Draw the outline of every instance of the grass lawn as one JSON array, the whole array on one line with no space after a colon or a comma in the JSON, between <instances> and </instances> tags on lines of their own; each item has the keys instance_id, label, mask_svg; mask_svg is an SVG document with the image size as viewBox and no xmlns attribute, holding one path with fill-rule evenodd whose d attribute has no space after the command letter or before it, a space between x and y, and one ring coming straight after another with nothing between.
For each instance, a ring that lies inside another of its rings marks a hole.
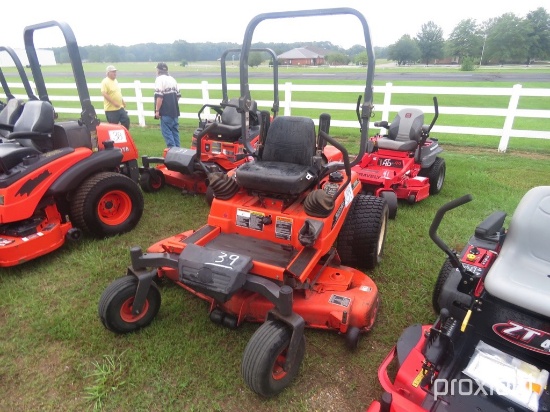
<instances>
[{"instance_id":1,"label":"grass lawn","mask_svg":"<svg viewBox=\"0 0 550 412\"><path fill-rule=\"evenodd\" d=\"M429 239L428 229L435 212L443 203L468 193L475 197L472 202L450 213L441 226L440 235L452 247L460 249L472 234L476 225L493 211L499 209L512 213L524 193L533 186L547 184L550 171L550 152L546 141L539 142L540 147L527 151L518 146L507 153L496 153L496 146L468 145L447 136L439 136L447 166L447 178L442 192L413 206L400 202L397 218L389 222L388 234L382 264L368 274L374 279L380 291L381 307L374 329L360 341L358 350L349 352L342 336L326 331L306 330L306 355L297 380L278 397L266 401L250 391L239 374L243 350L258 325L246 324L236 330L226 329L209 321L207 304L171 283L161 286L162 302L159 314L150 326L136 333L119 337L106 330L98 319L97 308L100 295L110 282L124 275L129 261L129 247L137 245L145 248L156 241L182 231L197 228L206 222L208 211L203 196L184 196L170 186L155 194L145 193L145 211L139 226L130 233L104 240L96 240L86 237L80 243L67 243L59 250L29 263L0 270L0 411L81 411L99 409L110 411L223 411L261 410L266 411L362 411L382 393L375 374L378 366L405 327L411 323L432 321L431 296L433 285L445 256ZM164 144L158 127L133 128L131 132L142 155L160 155ZM194 125L185 123L183 145L189 145ZM350 134L348 144L354 145Z\"/></svg>"}]
</instances>

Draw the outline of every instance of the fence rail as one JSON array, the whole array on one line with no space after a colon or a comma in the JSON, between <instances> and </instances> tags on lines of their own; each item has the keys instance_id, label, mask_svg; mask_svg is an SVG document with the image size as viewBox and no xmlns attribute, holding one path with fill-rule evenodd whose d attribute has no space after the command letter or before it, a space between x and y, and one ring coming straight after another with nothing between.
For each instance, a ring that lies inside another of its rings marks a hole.
<instances>
[{"instance_id":1,"label":"fence rail","mask_svg":"<svg viewBox=\"0 0 550 412\"><path fill-rule=\"evenodd\" d=\"M500 136L498 151L506 151L510 137L550 139L550 131L513 129L514 120L519 117L528 118L543 118L550 119L550 110L518 109L519 97L550 97L550 89L539 89L523 88L519 83L510 88L393 86L392 82L381 86L374 86L374 93L383 94L383 104L376 104L376 110L381 112L383 120L389 120L389 114L409 106L395 105L391 103L393 94L418 94L438 96L443 95L494 96L508 96L509 100L507 108L439 107L439 114L482 116L498 116L504 118L503 128L492 128L472 126L449 126L435 125L432 131L441 133L492 136ZM293 92L318 92L326 94L346 92L360 94L364 93L364 86L338 85L299 85L288 82L279 86L280 102L280 113L286 116L291 115L293 109L310 109L355 111L356 105L349 103L311 102L292 100ZM152 93L155 83L144 83L137 80L132 83L120 83L126 103L135 103L136 109L128 110L130 116L137 116L139 126L146 126L146 119L155 117L153 110L145 110L145 104L150 104L151 109L154 103ZM205 81L198 84L180 82L179 87L185 97L185 90L201 90L201 98L180 98L180 106L184 108L189 105L219 104L219 99L210 98L210 90L221 91L221 84L212 84ZM76 108L63 108L53 102L78 102L75 83L50 83L46 85L48 90L62 89L75 90L74 96L63 96L50 93L50 99L55 106L58 113L79 114L80 110ZM332 126L358 128L357 120L353 121L339 119L333 115L331 122ZM250 91L271 91L273 85L249 84ZM103 97L91 95L91 100L95 107L102 107ZM197 112L181 112L181 118L197 119ZM427 113L434 113L434 106L414 106ZM271 107L272 101L257 100L258 107ZM100 83L92 83L88 85L90 91L100 89ZM228 90L239 90L239 84L228 84ZM23 84L13 83L10 87L23 89ZM97 109L98 114L104 114L103 109ZM130 94L123 91L130 89L134 92ZM19 98L24 98L23 94L15 96ZM209 115L208 108L204 114ZM0 94L4 99L5 95Z\"/></svg>"}]
</instances>

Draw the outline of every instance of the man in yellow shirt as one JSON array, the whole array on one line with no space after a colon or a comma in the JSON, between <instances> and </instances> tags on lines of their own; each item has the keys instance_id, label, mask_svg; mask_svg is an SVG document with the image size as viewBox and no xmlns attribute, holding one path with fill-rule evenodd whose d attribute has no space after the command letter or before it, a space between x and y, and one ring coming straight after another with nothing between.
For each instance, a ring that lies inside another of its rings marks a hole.
<instances>
[{"instance_id":1,"label":"man in yellow shirt","mask_svg":"<svg viewBox=\"0 0 550 412\"><path fill-rule=\"evenodd\" d=\"M122 96L121 89L116 78L117 74L117 70L114 66L110 65L106 67L106 76L101 83L101 92L104 98L104 107L106 118L109 123L117 124L119 123L129 130L130 126L130 122L126 108L125 110L126 105Z\"/></svg>"}]
</instances>

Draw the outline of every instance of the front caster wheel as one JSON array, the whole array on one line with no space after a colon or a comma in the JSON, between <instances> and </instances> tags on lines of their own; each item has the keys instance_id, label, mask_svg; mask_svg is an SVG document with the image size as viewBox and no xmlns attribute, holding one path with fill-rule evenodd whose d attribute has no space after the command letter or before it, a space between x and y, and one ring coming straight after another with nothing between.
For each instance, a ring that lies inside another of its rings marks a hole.
<instances>
[{"instance_id":1,"label":"front caster wheel","mask_svg":"<svg viewBox=\"0 0 550 412\"><path fill-rule=\"evenodd\" d=\"M258 328L249 341L244 351L241 370L244 380L251 390L260 395L268 397L278 394L290 384L297 374L303 360L305 352L305 339L302 335L294 361L288 370L282 369L285 363L292 332L284 323L277 321L267 321Z\"/></svg>"},{"instance_id":2,"label":"front caster wheel","mask_svg":"<svg viewBox=\"0 0 550 412\"><path fill-rule=\"evenodd\" d=\"M353 350L357 349L359 341L361 336L361 332L359 328L355 327L350 327L346 333L345 338L347 347L352 350Z\"/></svg>"},{"instance_id":3,"label":"front caster wheel","mask_svg":"<svg viewBox=\"0 0 550 412\"><path fill-rule=\"evenodd\" d=\"M126 276L112 282L105 290L101 296L98 310L100 319L105 327L113 332L120 334L128 333L149 325L157 314L159 310L161 302L161 297L157 285L152 281L144 304L140 312L136 316L132 312L134 299L138 285L138 279L133 276Z\"/></svg>"}]
</instances>

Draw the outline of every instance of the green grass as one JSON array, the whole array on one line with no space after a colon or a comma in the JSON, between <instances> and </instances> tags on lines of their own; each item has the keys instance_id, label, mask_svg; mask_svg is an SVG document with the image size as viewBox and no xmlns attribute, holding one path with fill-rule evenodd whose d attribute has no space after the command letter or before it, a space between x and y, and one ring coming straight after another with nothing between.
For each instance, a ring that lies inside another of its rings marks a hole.
<instances>
[{"instance_id":1,"label":"green grass","mask_svg":"<svg viewBox=\"0 0 550 412\"><path fill-rule=\"evenodd\" d=\"M445 256L429 239L428 229L435 212L443 203L467 193L473 194L474 201L450 213L441 226L440 234L453 248L460 249L472 234L476 225L494 210L504 210L511 214L524 193L531 187L547 183L545 178L550 172L550 151L541 146L540 153L517 150L499 154L492 148L466 146L442 137L440 141L447 166L447 178L442 192L413 206L400 202L397 219L390 221L383 262L369 274L380 289L381 307L374 329L361 340L357 352L348 352L342 337L332 332L306 330L306 356L296 381L276 399L262 400L247 388L239 374L243 350L258 325L248 323L236 330L229 330L210 322L207 303L169 282L161 287L162 301L160 312L150 326L136 333L119 337L106 330L97 316L98 298L110 282L124 275L129 261L129 247L136 245L146 247L163 238L185 230L198 228L206 222L208 210L202 196L182 196L178 190L169 187L156 194L145 193L145 210L141 222L132 232L102 241L85 237L80 243L67 243L59 250L20 266L0 269L0 329L3 335L0 356L0 410L21 411L81 411L90 410L123 411L176 410L199 411L209 410L238 411L246 410L287 411L329 410L352 411L364 410L382 392L375 375L378 366L405 326L411 323L432 321L431 290ZM164 144L158 127L136 128L130 129L141 154L160 155ZM188 144L194 125L187 125L182 132L184 145ZM347 137L352 145L354 135Z\"/></svg>"}]
</instances>

